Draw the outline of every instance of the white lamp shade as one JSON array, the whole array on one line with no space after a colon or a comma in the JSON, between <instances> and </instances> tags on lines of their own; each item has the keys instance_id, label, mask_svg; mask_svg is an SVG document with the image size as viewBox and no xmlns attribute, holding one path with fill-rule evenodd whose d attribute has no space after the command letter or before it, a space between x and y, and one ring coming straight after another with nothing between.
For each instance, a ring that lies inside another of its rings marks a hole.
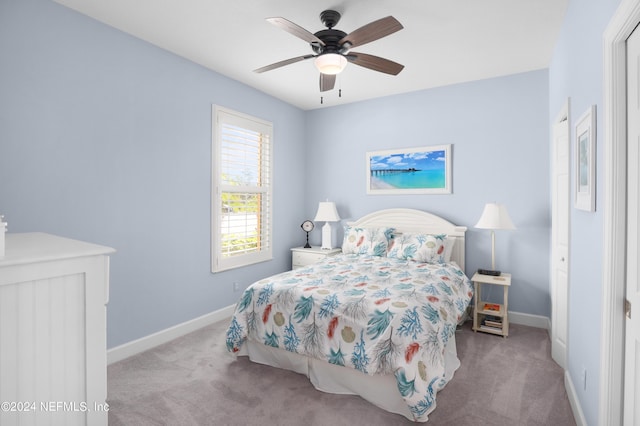
<instances>
[{"instance_id":1,"label":"white lamp shade","mask_svg":"<svg viewBox=\"0 0 640 426\"><path fill-rule=\"evenodd\" d=\"M516 229L510 218L505 206L501 204L491 203L487 203L484 208L482 215L475 227L482 229L490 229L495 230L499 229L510 230Z\"/></svg>"},{"instance_id":2,"label":"white lamp shade","mask_svg":"<svg viewBox=\"0 0 640 426\"><path fill-rule=\"evenodd\" d=\"M332 222L335 222L340 220L336 207L334 202L325 201L327 202L320 202L314 221Z\"/></svg>"},{"instance_id":3,"label":"white lamp shade","mask_svg":"<svg viewBox=\"0 0 640 426\"><path fill-rule=\"evenodd\" d=\"M343 56L339 54L333 53L325 53L315 58L314 63L318 70L323 74L333 75L338 74L346 67L347 63L347 59Z\"/></svg>"}]
</instances>

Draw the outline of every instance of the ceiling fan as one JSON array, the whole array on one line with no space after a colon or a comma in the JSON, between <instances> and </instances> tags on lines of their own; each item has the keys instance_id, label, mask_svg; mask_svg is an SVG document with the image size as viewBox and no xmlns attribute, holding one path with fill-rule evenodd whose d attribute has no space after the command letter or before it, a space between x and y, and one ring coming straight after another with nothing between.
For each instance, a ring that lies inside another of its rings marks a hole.
<instances>
[{"instance_id":1,"label":"ceiling fan","mask_svg":"<svg viewBox=\"0 0 640 426\"><path fill-rule=\"evenodd\" d=\"M348 62L376 71L396 76L405 66L384 58L368 54L350 51L350 49L379 39L401 30L403 26L394 17L390 16L377 20L361 27L348 34L340 30L334 28L342 16L339 12L332 10L325 10L320 15L320 19L327 28L313 34L300 26L282 17L267 18L268 22L284 30L309 43L314 53L296 57L274 63L254 70L257 74L308 59L315 58L314 62L320 73L320 91L324 92L334 89L336 75L342 71Z\"/></svg>"}]
</instances>

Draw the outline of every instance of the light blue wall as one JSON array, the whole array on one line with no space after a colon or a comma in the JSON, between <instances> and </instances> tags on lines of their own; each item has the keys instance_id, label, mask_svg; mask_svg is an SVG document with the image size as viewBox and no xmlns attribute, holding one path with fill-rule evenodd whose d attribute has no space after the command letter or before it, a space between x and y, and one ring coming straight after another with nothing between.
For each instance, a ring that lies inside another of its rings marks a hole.
<instances>
[{"instance_id":1,"label":"light blue wall","mask_svg":"<svg viewBox=\"0 0 640 426\"><path fill-rule=\"evenodd\" d=\"M598 421L600 358L600 342L602 281L604 196L603 191L604 160L603 125L603 34L620 0L595 1L571 0L565 18L549 71L550 99L549 122L555 119L566 99L570 97L570 118L572 142L572 160L574 155L575 124L581 115L592 105L596 105L597 113L596 212L590 213L571 208L571 231L568 357L568 371L575 386L578 398L588 424L595 425ZM587 390L582 387L583 369L587 370ZM572 192L576 182L572 178ZM575 171L575 160L571 168Z\"/></svg>"},{"instance_id":2,"label":"light blue wall","mask_svg":"<svg viewBox=\"0 0 640 426\"><path fill-rule=\"evenodd\" d=\"M305 196L303 179L290 179L303 174L305 128L303 111L291 106L47 0L0 0L0 213L6 215L10 232L42 231L111 246L119 251L112 257L110 299L108 307L108 347L113 347L235 303L240 294L231 291L234 280L243 288L257 279L290 268L290 247L301 243L302 206ZM218 274L210 274L210 210L211 104L217 104L273 121L275 134L274 261Z\"/></svg>"},{"instance_id":3,"label":"light blue wall","mask_svg":"<svg viewBox=\"0 0 640 426\"><path fill-rule=\"evenodd\" d=\"M487 202L500 202L506 205L517 230L496 232L496 267L512 273L513 278L509 300L511 310L550 317L549 274L550 213L548 93L548 75L546 70L532 72L411 93L309 112L307 116L308 161L307 208L312 215L319 201L328 198L336 202L340 217L354 219L378 209L398 207L413 208L434 212L457 224L467 226L467 271L471 273L480 267L491 267L490 232L473 228ZM449 195L366 195L366 153L370 151L427 146L452 143L453 155L453 193ZM314 236L316 243L320 238L319 230ZM343 96L348 96L348 88L343 88Z\"/></svg>"}]
</instances>

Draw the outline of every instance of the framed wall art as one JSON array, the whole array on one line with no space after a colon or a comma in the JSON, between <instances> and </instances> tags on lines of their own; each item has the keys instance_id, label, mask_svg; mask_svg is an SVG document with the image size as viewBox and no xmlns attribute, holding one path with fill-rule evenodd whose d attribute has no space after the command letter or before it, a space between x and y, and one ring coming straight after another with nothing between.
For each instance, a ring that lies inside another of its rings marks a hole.
<instances>
[{"instance_id":1,"label":"framed wall art","mask_svg":"<svg viewBox=\"0 0 640 426\"><path fill-rule=\"evenodd\" d=\"M575 147L575 208L591 212L595 211L595 189L596 185L595 176L596 146L596 106L592 105L578 120L575 126L575 136L576 140Z\"/></svg>"},{"instance_id":2,"label":"framed wall art","mask_svg":"<svg viewBox=\"0 0 640 426\"><path fill-rule=\"evenodd\" d=\"M451 145L434 146L367 152L366 157L366 172L367 194L448 194L452 193Z\"/></svg>"}]
</instances>

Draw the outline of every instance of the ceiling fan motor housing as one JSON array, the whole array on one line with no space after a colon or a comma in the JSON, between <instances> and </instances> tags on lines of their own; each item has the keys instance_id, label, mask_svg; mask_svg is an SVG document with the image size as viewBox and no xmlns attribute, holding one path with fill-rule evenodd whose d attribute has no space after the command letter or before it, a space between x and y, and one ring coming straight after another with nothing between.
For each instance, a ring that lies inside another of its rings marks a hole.
<instances>
[{"instance_id":1,"label":"ceiling fan motor housing","mask_svg":"<svg viewBox=\"0 0 640 426\"><path fill-rule=\"evenodd\" d=\"M318 43L311 43L312 50L317 54L330 53L342 53L341 48L342 46L339 45L339 41L343 39L347 34L342 31L334 29L328 29L319 31L313 34L325 43L324 47Z\"/></svg>"},{"instance_id":2,"label":"ceiling fan motor housing","mask_svg":"<svg viewBox=\"0 0 640 426\"><path fill-rule=\"evenodd\" d=\"M328 29L322 30L315 33L314 35L324 43L324 46L316 42L312 42L311 45L313 52L319 55L326 53L336 53L340 54L344 53L341 45L339 45L339 41L343 39L348 33L335 29L333 29L339 21L341 17L339 12L332 10L326 10L320 13L320 18L323 23Z\"/></svg>"}]
</instances>

